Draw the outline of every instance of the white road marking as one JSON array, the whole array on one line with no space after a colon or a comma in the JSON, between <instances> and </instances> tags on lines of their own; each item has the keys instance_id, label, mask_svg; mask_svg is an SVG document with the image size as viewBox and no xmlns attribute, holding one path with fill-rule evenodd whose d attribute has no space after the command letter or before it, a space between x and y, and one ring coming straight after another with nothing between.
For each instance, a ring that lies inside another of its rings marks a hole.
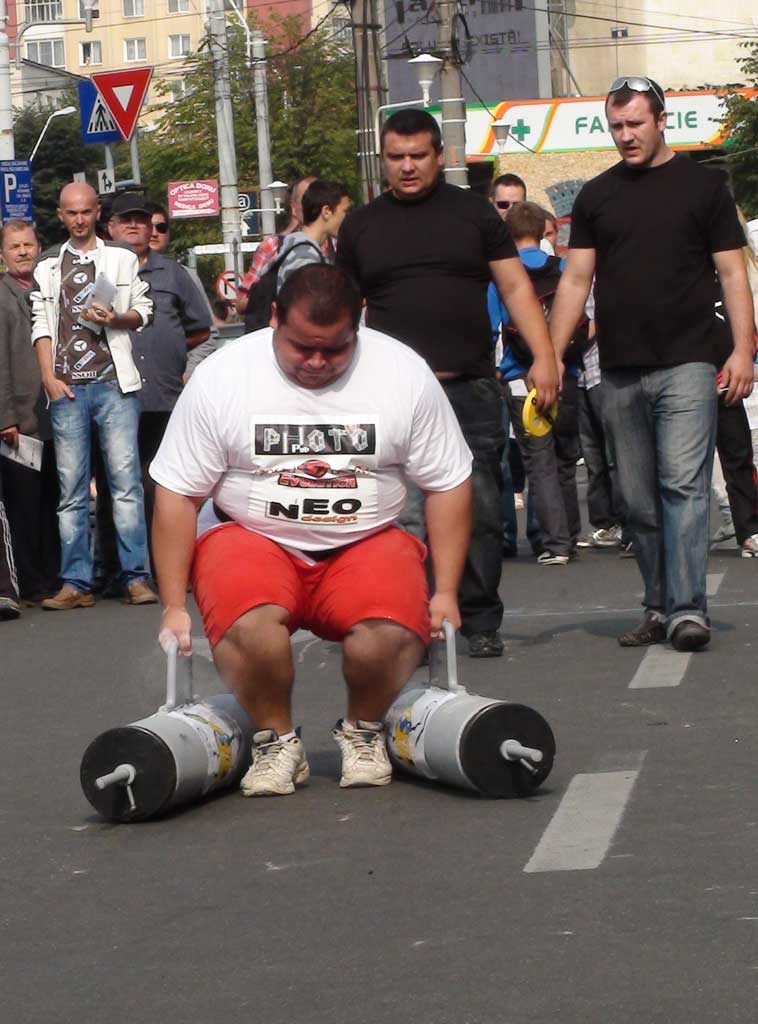
<instances>
[{"instance_id":1,"label":"white road marking","mask_svg":"<svg viewBox=\"0 0 758 1024\"><path fill-rule=\"evenodd\" d=\"M725 573L708 573L706 577L706 597L715 597L723 581Z\"/></svg>"},{"instance_id":2,"label":"white road marking","mask_svg":"<svg viewBox=\"0 0 758 1024\"><path fill-rule=\"evenodd\" d=\"M640 771L624 770L612 772L576 775L572 780L556 812L524 869L526 873L554 871L589 870L597 868L605 857L623 816L624 811Z\"/></svg>"},{"instance_id":3,"label":"white road marking","mask_svg":"<svg viewBox=\"0 0 758 1024\"><path fill-rule=\"evenodd\" d=\"M691 657L691 653L680 653L661 645L655 645L648 649L633 678L629 685L630 689L639 689L673 687L679 686L685 674Z\"/></svg>"}]
</instances>

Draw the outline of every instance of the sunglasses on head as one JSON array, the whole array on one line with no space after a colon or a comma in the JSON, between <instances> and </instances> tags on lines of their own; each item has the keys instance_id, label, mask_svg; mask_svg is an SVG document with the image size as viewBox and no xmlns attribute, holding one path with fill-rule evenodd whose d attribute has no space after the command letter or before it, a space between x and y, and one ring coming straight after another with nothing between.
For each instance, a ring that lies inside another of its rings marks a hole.
<instances>
[{"instance_id":1,"label":"sunglasses on head","mask_svg":"<svg viewBox=\"0 0 758 1024\"><path fill-rule=\"evenodd\" d=\"M168 224L165 222L159 222L152 225L154 231L158 232L159 234L163 234L167 233L168 229Z\"/></svg>"},{"instance_id":2,"label":"sunglasses on head","mask_svg":"<svg viewBox=\"0 0 758 1024\"><path fill-rule=\"evenodd\" d=\"M513 201L505 200L501 200L499 201L495 201L495 206L499 209L503 210L507 210L513 205L514 205Z\"/></svg>"},{"instance_id":3,"label":"sunglasses on head","mask_svg":"<svg viewBox=\"0 0 758 1024\"><path fill-rule=\"evenodd\" d=\"M624 76L616 79L611 85L608 94L609 96L623 88L626 87L636 92L652 92L660 102L665 109L665 99L659 88L649 79L643 76Z\"/></svg>"}]
</instances>

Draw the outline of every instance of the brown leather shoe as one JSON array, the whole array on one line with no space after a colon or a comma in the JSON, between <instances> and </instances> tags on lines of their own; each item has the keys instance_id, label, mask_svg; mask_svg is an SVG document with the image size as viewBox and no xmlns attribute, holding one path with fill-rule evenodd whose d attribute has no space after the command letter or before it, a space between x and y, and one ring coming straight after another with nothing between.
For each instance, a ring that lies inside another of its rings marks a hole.
<instances>
[{"instance_id":1,"label":"brown leather shoe","mask_svg":"<svg viewBox=\"0 0 758 1024\"><path fill-rule=\"evenodd\" d=\"M627 632L618 637L618 643L623 647L640 647L663 643L666 639L666 631L665 624L659 619L650 613L648 613L640 626L633 630Z\"/></svg>"},{"instance_id":2,"label":"brown leather shoe","mask_svg":"<svg viewBox=\"0 0 758 1024\"><path fill-rule=\"evenodd\" d=\"M41 603L41 607L46 610L66 610L81 607L93 607L96 601L91 593L84 593L69 585L64 585L58 593L53 597L44 599Z\"/></svg>"},{"instance_id":3,"label":"brown leather shoe","mask_svg":"<svg viewBox=\"0 0 758 1024\"><path fill-rule=\"evenodd\" d=\"M126 588L126 595L124 599L125 603L133 605L141 605L158 603L158 597L143 579L128 584Z\"/></svg>"}]
</instances>

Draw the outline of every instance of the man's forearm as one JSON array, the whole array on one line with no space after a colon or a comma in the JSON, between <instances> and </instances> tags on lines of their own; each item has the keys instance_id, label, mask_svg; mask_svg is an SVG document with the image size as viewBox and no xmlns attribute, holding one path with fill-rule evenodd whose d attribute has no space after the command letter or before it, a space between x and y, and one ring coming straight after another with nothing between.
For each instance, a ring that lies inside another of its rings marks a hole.
<instances>
[{"instance_id":1,"label":"man's forearm","mask_svg":"<svg viewBox=\"0 0 758 1024\"><path fill-rule=\"evenodd\" d=\"M186 334L185 337L187 350L190 351L208 340L210 333L210 329L204 329Z\"/></svg>"},{"instance_id":2,"label":"man's forearm","mask_svg":"<svg viewBox=\"0 0 758 1024\"><path fill-rule=\"evenodd\" d=\"M143 326L143 318L137 310L130 309L124 314L114 314L111 322L108 326L112 328L126 330L137 330Z\"/></svg>"},{"instance_id":3,"label":"man's forearm","mask_svg":"<svg viewBox=\"0 0 758 1024\"><path fill-rule=\"evenodd\" d=\"M159 585L160 596L164 607L184 608L186 601L186 594L194 552L197 524L197 500L175 493L157 484L155 507L152 528L152 544Z\"/></svg>"},{"instance_id":4,"label":"man's forearm","mask_svg":"<svg viewBox=\"0 0 758 1024\"><path fill-rule=\"evenodd\" d=\"M724 299L724 304L729 318L733 339L734 351L753 356L754 350L754 337L755 327L753 321L753 306L751 294L746 281L738 277L722 278L721 282Z\"/></svg>"},{"instance_id":5,"label":"man's forearm","mask_svg":"<svg viewBox=\"0 0 758 1024\"><path fill-rule=\"evenodd\" d=\"M459 584L470 542L472 518L472 490L471 477L455 488L442 492L426 492L425 497L425 516L436 591L456 593Z\"/></svg>"},{"instance_id":6,"label":"man's forearm","mask_svg":"<svg viewBox=\"0 0 758 1024\"><path fill-rule=\"evenodd\" d=\"M560 283L552 309L550 323L550 332L556 356L561 359L576 329L584 314L584 308L590 290L585 290L583 284L574 283L564 276Z\"/></svg>"},{"instance_id":7,"label":"man's forearm","mask_svg":"<svg viewBox=\"0 0 758 1024\"><path fill-rule=\"evenodd\" d=\"M40 371L40 375L43 385L54 377L54 371L52 353L52 339L49 337L40 337L35 344L35 351Z\"/></svg>"}]
</instances>

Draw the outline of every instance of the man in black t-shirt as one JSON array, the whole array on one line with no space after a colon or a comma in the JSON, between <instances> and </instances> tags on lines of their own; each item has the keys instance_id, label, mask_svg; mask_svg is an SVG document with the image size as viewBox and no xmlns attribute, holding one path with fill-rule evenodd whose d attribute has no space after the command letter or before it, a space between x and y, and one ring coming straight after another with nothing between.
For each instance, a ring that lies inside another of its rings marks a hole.
<instances>
[{"instance_id":1,"label":"man in black t-shirt","mask_svg":"<svg viewBox=\"0 0 758 1024\"><path fill-rule=\"evenodd\" d=\"M650 79L629 75L613 82L606 103L609 129L623 160L585 185L573 208L569 258L553 308L551 327L557 355L562 356L595 276L597 338L604 386L604 411L616 456L620 486L628 512L628 523L645 586L643 624L618 638L621 646L642 646L670 640L677 651L695 651L709 644L710 632L706 601L709 489L715 437L717 399L716 370L723 365L721 378L728 404L739 402L752 391L752 305L741 251L744 240L734 203L720 177L681 154L676 154L665 145L665 101L660 87ZM714 313L720 280L732 330Z\"/></svg>"},{"instance_id":2,"label":"man in black t-shirt","mask_svg":"<svg viewBox=\"0 0 758 1024\"><path fill-rule=\"evenodd\" d=\"M549 407L557 393L557 372L544 317L506 227L486 199L440 180L444 159L438 122L423 110L398 111L387 120L382 131L382 156L389 189L373 202L349 215L340 231L336 261L355 278L365 298L367 325L405 342L426 360L444 387L473 455L474 517L472 536L459 594L463 633L468 639L471 656L499 657L504 649L499 633L503 609L498 594L502 557L502 528L500 506L500 456L505 442L501 424L501 398L495 375L486 297L489 281L493 279L534 355L528 383L537 388L539 408Z\"/></svg>"}]
</instances>

